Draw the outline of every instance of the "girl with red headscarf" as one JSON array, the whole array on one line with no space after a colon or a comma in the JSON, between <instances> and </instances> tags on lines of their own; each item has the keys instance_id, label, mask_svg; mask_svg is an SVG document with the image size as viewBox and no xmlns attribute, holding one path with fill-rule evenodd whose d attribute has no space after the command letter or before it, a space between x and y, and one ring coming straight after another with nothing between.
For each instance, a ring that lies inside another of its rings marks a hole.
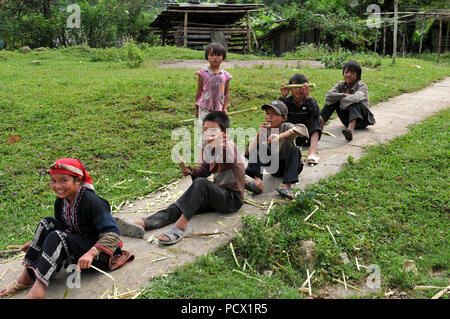
<instances>
[{"instance_id":1,"label":"girl with red headscarf","mask_svg":"<svg viewBox=\"0 0 450 319\"><path fill-rule=\"evenodd\" d=\"M46 217L41 220L37 228L32 242L25 244L22 249L27 252L22 263L26 267L19 278L0 291L0 297L8 296L31 287L26 298L45 298L45 291L49 284L50 277L64 266L76 263L79 270L90 268L91 264L101 268L116 269L135 257L127 251L121 250L120 231L110 211L110 206L108 202L95 194L91 177L78 159L65 158L57 161L50 168L51 187L57 196L54 207L54 217Z\"/></svg>"}]
</instances>

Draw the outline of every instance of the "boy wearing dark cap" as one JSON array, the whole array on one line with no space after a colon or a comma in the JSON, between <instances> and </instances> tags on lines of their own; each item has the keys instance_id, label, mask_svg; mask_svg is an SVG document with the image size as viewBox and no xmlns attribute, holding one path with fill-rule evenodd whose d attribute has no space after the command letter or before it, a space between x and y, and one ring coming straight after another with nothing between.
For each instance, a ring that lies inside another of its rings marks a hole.
<instances>
[{"instance_id":1,"label":"boy wearing dark cap","mask_svg":"<svg viewBox=\"0 0 450 319\"><path fill-rule=\"evenodd\" d=\"M281 195L292 200L294 196L292 189L292 185L298 182L298 176L303 168L303 164L301 160L301 152L294 142L298 136L309 137L308 130L304 124L297 124L287 123L288 107L281 101L275 101L263 105L262 108L265 112L265 117L266 121L261 124L256 136L249 142L249 160L245 173L254 180L247 183L245 188L259 195L263 190L262 182L263 176L261 172L262 167L267 167L271 170L268 172L274 176L283 178L283 183L282 187L276 189Z\"/></svg>"}]
</instances>

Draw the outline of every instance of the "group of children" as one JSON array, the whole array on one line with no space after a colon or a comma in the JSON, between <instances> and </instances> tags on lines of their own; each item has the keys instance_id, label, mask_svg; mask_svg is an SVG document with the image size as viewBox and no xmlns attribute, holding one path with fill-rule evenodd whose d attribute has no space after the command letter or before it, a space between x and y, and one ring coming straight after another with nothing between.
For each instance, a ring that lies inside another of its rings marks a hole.
<instances>
[{"instance_id":1,"label":"group of children","mask_svg":"<svg viewBox=\"0 0 450 319\"><path fill-rule=\"evenodd\" d=\"M43 298L51 276L65 265L76 263L79 269L88 269L94 264L101 268L116 269L135 258L129 251L123 250L119 235L142 238L145 232L174 223L172 227L156 239L162 245L172 245L183 239L191 230L188 224L193 215L212 211L228 214L238 211L243 203L245 188L256 194L263 192L263 168L271 167L270 174L282 178L282 185L276 189L284 198L293 199L292 185L296 183L303 167L299 146L309 145L309 153L306 162L315 166L319 161L316 149L326 122L335 110L345 127L341 132L348 141L352 140L355 129L359 129L376 123L369 109L368 90L366 85L361 79L361 68L358 63L350 61L343 68L344 80L335 85L326 95L326 104L321 112L315 99L311 97L310 86L305 76L296 73L287 84L281 85L281 98L261 106L265 113L265 122L261 123L255 137L249 141L246 154L248 165L234 143L227 135L227 130L230 126L227 110L229 98L229 82L232 76L220 67L226 56L226 50L221 44L213 43L205 49L205 57L210 66L198 71L198 88L196 96L195 115L202 124L202 155L198 166L180 165L182 174L192 178L192 183L182 196L168 207L140 220L132 222L112 217L109 202L95 194L91 179L80 160L68 158L58 160L50 168L51 187L57 196L54 206L54 217L47 217L41 220L36 230L33 240L22 247L26 254L23 261L24 269L19 278L0 290L0 297L8 296L31 287L26 298ZM206 179L211 175L215 176L213 181ZM265 157L270 154L269 161Z\"/></svg>"}]
</instances>

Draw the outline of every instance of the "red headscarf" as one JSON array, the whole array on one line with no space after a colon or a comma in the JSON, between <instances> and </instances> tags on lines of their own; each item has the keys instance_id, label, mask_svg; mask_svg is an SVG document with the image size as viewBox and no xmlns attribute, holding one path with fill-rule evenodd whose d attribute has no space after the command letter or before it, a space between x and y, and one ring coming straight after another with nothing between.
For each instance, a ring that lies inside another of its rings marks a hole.
<instances>
[{"instance_id":1,"label":"red headscarf","mask_svg":"<svg viewBox=\"0 0 450 319\"><path fill-rule=\"evenodd\" d=\"M83 165L79 160L71 158L64 158L55 162L50 168L50 175L57 174L66 174L79 177L81 178L81 185L89 189L94 190L92 180L90 176Z\"/></svg>"}]
</instances>

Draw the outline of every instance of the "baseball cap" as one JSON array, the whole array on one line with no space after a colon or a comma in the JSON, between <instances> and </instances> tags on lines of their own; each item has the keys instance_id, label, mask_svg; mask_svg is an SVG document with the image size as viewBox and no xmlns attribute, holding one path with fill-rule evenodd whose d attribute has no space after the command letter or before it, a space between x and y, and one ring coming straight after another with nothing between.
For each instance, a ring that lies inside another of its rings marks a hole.
<instances>
[{"instance_id":1,"label":"baseball cap","mask_svg":"<svg viewBox=\"0 0 450 319\"><path fill-rule=\"evenodd\" d=\"M288 109L284 102L277 100L276 100L269 103L262 105L261 109L262 108L264 110L269 107L273 108L276 113L283 116L288 116Z\"/></svg>"}]
</instances>

